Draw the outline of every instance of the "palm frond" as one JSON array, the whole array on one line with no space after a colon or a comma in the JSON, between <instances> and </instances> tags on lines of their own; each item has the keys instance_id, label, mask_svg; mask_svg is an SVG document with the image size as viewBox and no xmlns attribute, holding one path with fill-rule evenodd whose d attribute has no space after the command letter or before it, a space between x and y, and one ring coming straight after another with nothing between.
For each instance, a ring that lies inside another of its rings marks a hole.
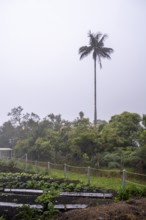
<instances>
[{"instance_id":1,"label":"palm frond","mask_svg":"<svg viewBox=\"0 0 146 220\"><path fill-rule=\"evenodd\" d=\"M82 59L90 54L92 50L92 47L90 46L83 46L79 48L80 59Z\"/></svg>"},{"instance_id":2,"label":"palm frond","mask_svg":"<svg viewBox=\"0 0 146 220\"><path fill-rule=\"evenodd\" d=\"M96 40L94 34L90 33L88 37L89 37L89 45L93 47L95 47L96 43Z\"/></svg>"},{"instance_id":3,"label":"palm frond","mask_svg":"<svg viewBox=\"0 0 146 220\"><path fill-rule=\"evenodd\" d=\"M101 70L102 66L101 57L99 55L98 59L100 67Z\"/></svg>"},{"instance_id":4,"label":"palm frond","mask_svg":"<svg viewBox=\"0 0 146 220\"><path fill-rule=\"evenodd\" d=\"M95 34L95 38L98 43L100 39L102 35L103 34L99 32Z\"/></svg>"},{"instance_id":5,"label":"palm frond","mask_svg":"<svg viewBox=\"0 0 146 220\"><path fill-rule=\"evenodd\" d=\"M101 56L99 54L97 57L96 55L100 68L101 70L102 68Z\"/></svg>"},{"instance_id":6,"label":"palm frond","mask_svg":"<svg viewBox=\"0 0 146 220\"><path fill-rule=\"evenodd\" d=\"M90 46L95 47L96 47L97 43L98 45L99 40L102 35L103 34L99 33L95 34L91 33L91 30L88 35L89 39L90 37L89 44Z\"/></svg>"},{"instance_id":7,"label":"palm frond","mask_svg":"<svg viewBox=\"0 0 146 220\"><path fill-rule=\"evenodd\" d=\"M109 48L103 47L100 53L103 58L111 59L110 54L114 52L115 51L111 48Z\"/></svg>"},{"instance_id":8,"label":"palm frond","mask_svg":"<svg viewBox=\"0 0 146 220\"><path fill-rule=\"evenodd\" d=\"M106 34L104 34L104 35L99 32L95 34L90 31L89 31L88 35L89 39L89 46L84 46L79 49L80 59L81 59L87 56L93 51L93 59L96 60L96 57L99 63L101 69L102 68L101 59L101 58L105 58L110 59L110 54L114 52L115 51L111 48L104 47L104 43L105 39L109 36Z\"/></svg>"},{"instance_id":9,"label":"palm frond","mask_svg":"<svg viewBox=\"0 0 146 220\"><path fill-rule=\"evenodd\" d=\"M104 34L101 38L99 42L100 45L102 43L103 44L106 38L107 40L108 36L107 34Z\"/></svg>"}]
</instances>

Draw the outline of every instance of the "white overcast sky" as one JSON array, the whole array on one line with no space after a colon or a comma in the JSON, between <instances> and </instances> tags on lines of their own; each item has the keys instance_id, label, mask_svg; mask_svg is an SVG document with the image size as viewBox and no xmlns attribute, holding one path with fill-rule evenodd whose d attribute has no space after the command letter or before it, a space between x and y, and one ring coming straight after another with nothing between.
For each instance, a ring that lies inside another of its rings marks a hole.
<instances>
[{"instance_id":1,"label":"white overcast sky","mask_svg":"<svg viewBox=\"0 0 146 220\"><path fill-rule=\"evenodd\" d=\"M29 113L33 112L37 114L42 118L51 113L57 114L61 114L63 118L70 121L75 119L82 110L86 116L93 122L93 60L91 55L80 61L79 59L78 50L80 46L88 45L88 39L87 34L90 29L92 33L100 32L104 34L108 34L109 38L105 42L105 46L113 48L115 52L111 56L111 60L102 60L103 67L102 71L97 64L97 90L98 96L97 103L98 119L109 120L113 115L122 113L124 111L135 112L141 114L146 114L146 10L146 0L0 0L0 124L10 119L7 114L12 108L20 106L24 108L24 113Z\"/></svg>"}]
</instances>

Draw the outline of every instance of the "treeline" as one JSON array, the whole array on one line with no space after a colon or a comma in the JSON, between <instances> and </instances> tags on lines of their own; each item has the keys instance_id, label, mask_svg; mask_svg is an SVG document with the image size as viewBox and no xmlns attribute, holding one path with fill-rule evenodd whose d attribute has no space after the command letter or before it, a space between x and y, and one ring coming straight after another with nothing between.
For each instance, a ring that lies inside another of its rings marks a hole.
<instances>
[{"instance_id":1,"label":"treeline","mask_svg":"<svg viewBox=\"0 0 146 220\"><path fill-rule=\"evenodd\" d=\"M57 163L66 163L77 166L77 165L84 166L90 166L98 168L104 167L113 168L118 168L129 167L139 171L140 172L146 172L146 115L141 116L136 113L124 112L118 115L114 115L109 122L98 120L97 126L93 125L88 118L85 117L83 112L80 112L78 117L74 120L72 122L62 119L60 115L49 114L49 115L42 119L36 114L23 113L23 108L20 106L13 108L7 115L11 118L0 127L0 148L9 147L13 148L13 153L17 158L27 153L29 160L46 161Z\"/></svg>"}]
</instances>

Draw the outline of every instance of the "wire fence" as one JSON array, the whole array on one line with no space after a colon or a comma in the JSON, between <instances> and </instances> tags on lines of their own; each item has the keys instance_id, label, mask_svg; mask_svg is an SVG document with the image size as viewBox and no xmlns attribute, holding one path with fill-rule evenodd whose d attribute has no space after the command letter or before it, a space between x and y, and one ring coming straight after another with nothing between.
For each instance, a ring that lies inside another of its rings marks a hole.
<instances>
[{"instance_id":1,"label":"wire fence","mask_svg":"<svg viewBox=\"0 0 146 220\"><path fill-rule=\"evenodd\" d=\"M126 178L125 176L126 180L124 181L138 187L146 187L146 175L141 173L137 173L128 171L126 171Z\"/></svg>"},{"instance_id":2,"label":"wire fence","mask_svg":"<svg viewBox=\"0 0 146 220\"><path fill-rule=\"evenodd\" d=\"M27 155L28 154L26 154L21 157L12 159L18 162L18 166L26 171L32 171L36 173L44 171L47 174L51 174L51 176L58 176L61 178L66 178L70 179L77 178L75 179L80 180L84 179L89 185L92 181L93 177L97 179L106 177L107 178L116 178L121 181L122 188L126 188L128 186L146 187L146 176L145 174L132 172L125 170L120 170L98 169L90 167L81 167L69 165L65 163L66 164L59 164L48 162L38 161L34 161L28 160Z\"/></svg>"}]
</instances>

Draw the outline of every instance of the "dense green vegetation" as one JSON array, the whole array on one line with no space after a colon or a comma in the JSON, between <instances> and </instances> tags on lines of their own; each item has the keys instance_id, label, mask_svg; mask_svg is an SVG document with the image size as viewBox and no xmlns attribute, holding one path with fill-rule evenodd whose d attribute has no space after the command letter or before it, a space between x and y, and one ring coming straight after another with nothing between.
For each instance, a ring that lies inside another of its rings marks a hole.
<instances>
[{"instance_id":1,"label":"dense green vegetation","mask_svg":"<svg viewBox=\"0 0 146 220\"><path fill-rule=\"evenodd\" d=\"M61 192L98 192L112 193L114 201L127 200L132 197L140 198L146 195L146 188L141 188L134 187L129 185L125 190L120 187L120 182L116 181L116 179L110 178L103 178L102 185L101 183L102 188L99 187L99 183L102 178L96 178L96 185L91 185L85 184L79 181L66 179L61 179L53 178L49 175L31 174L23 172L19 173L5 173L0 172L0 184L1 190L6 188L15 189L41 189L43 190L42 194L33 196L33 198L28 196L28 192L23 192L23 199L24 205L16 209L13 216L13 219L33 219L31 220L40 219L56 219L55 217L59 212L55 207L56 202L58 199ZM8 194L1 192L1 200L7 198L6 201L17 202L15 203L20 203L20 195L14 194ZM33 199L33 204L38 204L43 206L40 209L32 208L27 204L30 198ZM0 218L0 219L4 220L5 219L9 219L10 214L10 210L6 210ZM104 188L105 186L109 188L111 181L115 183L113 189L109 190L109 189ZM118 190L114 191L116 189L115 184L119 185L118 186ZM25 198L27 201L24 202ZM12 196L15 195L15 197Z\"/></svg>"},{"instance_id":2,"label":"dense green vegetation","mask_svg":"<svg viewBox=\"0 0 146 220\"><path fill-rule=\"evenodd\" d=\"M83 112L80 112L78 117L72 122L62 119L60 115L50 114L43 119L42 119L37 115L33 113L23 113L23 108L20 106L12 109L8 114L10 118L10 120L4 123L0 128L0 147L11 147L13 150L13 156L20 157L27 153L29 160L40 161L48 161L54 163L59 163L63 164L65 163L76 166L89 166L97 168L114 168L123 169L124 167L132 169L139 172L146 172L146 115L141 116L136 113L124 112L118 115L114 115L109 122L99 120L96 127L89 119L85 117Z\"/></svg>"},{"instance_id":3,"label":"dense green vegetation","mask_svg":"<svg viewBox=\"0 0 146 220\"><path fill-rule=\"evenodd\" d=\"M113 190L118 191L123 187L123 174L117 170L96 170L96 172L90 172L90 185L88 179L87 172L81 172L77 169L73 169L72 171L67 169L66 178L64 175L64 171L61 169L56 169L52 168L49 171L48 168L34 165L28 163L27 172L26 174L25 163L24 161L18 161L12 162L14 161L7 161L0 161L1 172L0 173L0 187L13 188L24 188L29 189L27 188L41 189L53 187L57 190L66 191L92 191L96 192L100 189L105 190L103 189L109 190L109 189ZM146 190L146 176L142 175L140 176L130 172L126 172L126 187L135 187ZM13 169L9 172L11 166ZM15 169L15 173L11 173L14 171ZM19 166L19 170L17 169Z\"/></svg>"}]
</instances>

